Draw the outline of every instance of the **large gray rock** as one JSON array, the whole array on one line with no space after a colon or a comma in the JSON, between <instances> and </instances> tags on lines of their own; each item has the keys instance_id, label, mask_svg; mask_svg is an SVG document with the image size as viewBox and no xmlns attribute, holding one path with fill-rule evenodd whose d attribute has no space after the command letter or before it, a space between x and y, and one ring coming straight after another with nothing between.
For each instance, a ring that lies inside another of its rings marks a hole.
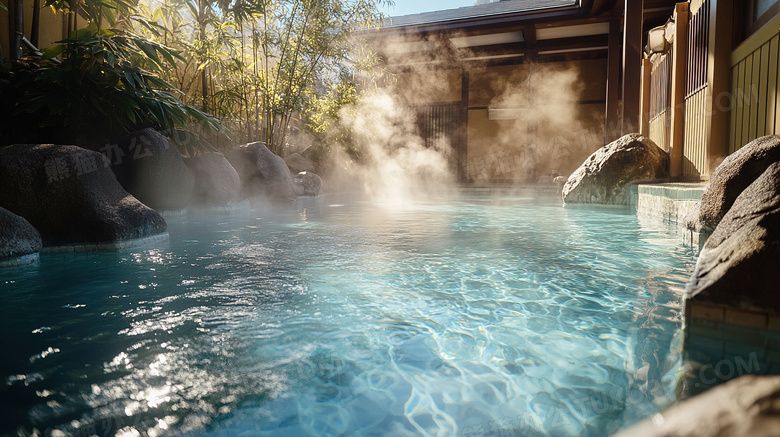
<instances>
[{"instance_id":1,"label":"large gray rock","mask_svg":"<svg viewBox=\"0 0 780 437\"><path fill-rule=\"evenodd\" d=\"M310 160L304 157L298 153L293 153L284 158L285 162L293 174L297 174L301 172L315 172L314 163Z\"/></svg>"},{"instance_id":2,"label":"large gray rock","mask_svg":"<svg viewBox=\"0 0 780 437\"><path fill-rule=\"evenodd\" d=\"M194 178L191 171L184 162L180 153L163 135L151 128L147 128L124 137L117 143L118 149L109 157L112 161L112 166L117 179L125 189L143 203L159 211L176 211L184 209L189 203L194 184Z\"/></svg>"},{"instance_id":3,"label":"large gray rock","mask_svg":"<svg viewBox=\"0 0 780 437\"><path fill-rule=\"evenodd\" d=\"M193 172L195 179L192 200L196 205L210 206L225 205L239 201L241 194L241 182L238 174L222 153L215 152L201 154L194 157L185 159L185 163Z\"/></svg>"},{"instance_id":4,"label":"large gray rock","mask_svg":"<svg viewBox=\"0 0 780 437\"><path fill-rule=\"evenodd\" d=\"M314 197L321 195L322 183L322 179L317 174L309 172L300 172L295 176L294 181L297 196L310 196Z\"/></svg>"},{"instance_id":5,"label":"large gray rock","mask_svg":"<svg viewBox=\"0 0 780 437\"><path fill-rule=\"evenodd\" d=\"M649 139L638 134L628 134L594 152L568 179L563 188L562 194L565 203L583 203L629 205L629 191L626 186L631 182L650 181L668 178L669 156Z\"/></svg>"},{"instance_id":6,"label":"large gray rock","mask_svg":"<svg viewBox=\"0 0 780 437\"><path fill-rule=\"evenodd\" d=\"M44 246L76 245L114 242L141 238L164 233L167 225L160 215L126 192L117 181L103 154L74 146L56 145L13 145L0 149L0 205L29 221L40 233Z\"/></svg>"},{"instance_id":7,"label":"large gray rock","mask_svg":"<svg viewBox=\"0 0 780 437\"><path fill-rule=\"evenodd\" d=\"M775 437L780 435L780 376L758 376L746 375L710 390L702 394L680 403L642 423L618 433L615 437Z\"/></svg>"},{"instance_id":8,"label":"large gray rock","mask_svg":"<svg viewBox=\"0 0 780 437\"><path fill-rule=\"evenodd\" d=\"M280 200L294 200L296 195L291 173L284 160L272 152L261 142L256 142L233 148L225 153L225 157L236 170L240 177L244 196L249 198L258 197L263 197Z\"/></svg>"},{"instance_id":9,"label":"large gray rock","mask_svg":"<svg viewBox=\"0 0 780 437\"><path fill-rule=\"evenodd\" d=\"M686 305L691 299L695 300L735 306L780 312L780 295L778 291L778 271L780 256L780 162L775 162L739 195L702 248L693 274L686 288L684 297Z\"/></svg>"},{"instance_id":10,"label":"large gray rock","mask_svg":"<svg viewBox=\"0 0 780 437\"><path fill-rule=\"evenodd\" d=\"M39 252L42 246L42 241L39 233L28 221L4 208L0 207L0 264L5 261L12 259L21 257Z\"/></svg>"},{"instance_id":11,"label":"large gray rock","mask_svg":"<svg viewBox=\"0 0 780 437\"><path fill-rule=\"evenodd\" d=\"M725 215L739 195L763 173L770 164L780 161L780 136L772 135L755 139L724 159L722 163L715 169L700 202L698 210L691 212L684 221L684 225L687 229L711 233Z\"/></svg>"}]
</instances>

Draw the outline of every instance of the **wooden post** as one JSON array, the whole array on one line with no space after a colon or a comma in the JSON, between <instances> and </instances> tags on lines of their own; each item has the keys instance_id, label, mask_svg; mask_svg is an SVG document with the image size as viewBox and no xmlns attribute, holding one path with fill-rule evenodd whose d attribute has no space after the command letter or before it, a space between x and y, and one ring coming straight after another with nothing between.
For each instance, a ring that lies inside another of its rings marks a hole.
<instances>
[{"instance_id":1,"label":"wooden post","mask_svg":"<svg viewBox=\"0 0 780 437\"><path fill-rule=\"evenodd\" d=\"M613 18L610 22L609 26L607 79L606 94L606 109L604 121L604 144L608 144L615 139L611 132L610 126L618 126L620 122L619 111L619 94L620 88L619 84L621 56L620 49L620 44L621 24L619 18Z\"/></svg>"},{"instance_id":2,"label":"wooden post","mask_svg":"<svg viewBox=\"0 0 780 437\"><path fill-rule=\"evenodd\" d=\"M651 96L651 84L652 62L648 59L642 59L642 83L640 105L641 110L640 115L640 123L639 130L640 134L646 137L650 136L649 127L649 116Z\"/></svg>"},{"instance_id":3,"label":"wooden post","mask_svg":"<svg viewBox=\"0 0 780 437\"><path fill-rule=\"evenodd\" d=\"M468 68L462 65L462 77L460 115L461 127L459 131L459 136L458 147L456 151L457 173L457 182L464 183L468 182L467 165L468 154L467 153L468 149L469 109L469 82L470 76Z\"/></svg>"},{"instance_id":4,"label":"wooden post","mask_svg":"<svg viewBox=\"0 0 780 437\"><path fill-rule=\"evenodd\" d=\"M709 179L716 166L728 155L729 143L730 111L720 106L717 99L729 94L730 88L731 64L730 66L731 46L733 0L710 0L710 21L708 41L709 47L707 76L708 92L705 110L712 116L709 122L710 129L705 132L708 159L705 178ZM774 99L774 95L769 98Z\"/></svg>"},{"instance_id":5,"label":"wooden post","mask_svg":"<svg viewBox=\"0 0 780 437\"><path fill-rule=\"evenodd\" d=\"M684 134L685 126L684 119L688 47L688 3L677 3L675 8L674 17L675 26L672 47L673 58L672 58L670 116L671 127L670 132L670 177L675 178L681 177L683 172L684 144Z\"/></svg>"},{"instance_id":6,"label":"wooden post","mask_svg":"<svg viewBox=\"0 0 780 437\"><path fill-rule=\"evenodd\" d=\"M622 113L621 121L622 133L626 134L638 127L640 108L639 104L641 84L641 73L640 69L642 57L643 21L643 0L625 0L624 26L623 33L623 76Z\"/></svg>"}]
</instances>

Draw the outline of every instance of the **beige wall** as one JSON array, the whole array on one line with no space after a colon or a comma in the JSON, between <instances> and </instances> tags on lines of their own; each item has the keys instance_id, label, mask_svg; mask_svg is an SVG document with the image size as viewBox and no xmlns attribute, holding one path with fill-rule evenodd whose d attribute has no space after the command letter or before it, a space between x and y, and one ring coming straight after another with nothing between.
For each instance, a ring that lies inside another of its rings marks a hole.
<instances>
[{"instance_id":1,"label":"beige wall","mask_svg":"<svg viewBox=\"0 0 780 437\"><path fill-rule=\"evenodd\" d=\"M528 140L528 123L521 118L510 120L490 120L486 109L469 110L468 131L468 146L466 166L466 172L467 178L476 182L494 180L525 180L534 170L537 161L536 150Z\"/></svg>"},{"instance_id":2,"label":"beige wall","mask_svg":"<svg viewBox=\"0 0 780 437\"><path fill-rule=\"evenodd\" d=\"M461 69L425 70L397 73L393 92L408 104L440 103L455 102L461 100L462 77Z\"/></svg>"},{"instance_id":3,"label":"beige wall","mask_svg":"<svg viewBox=\"0 0 780 437\"><path fill-rule=\"evenodd\" d=\"M528 66L524 64L522 65L502 66L483 68L474 68L470 70L469 85L469 106L487 106L499 99L508 92L522 91L527 93L528 85ZM527 100L522 99L516 104L527 105Z\"/></svg>"},{"instance_id":4,"label":"beige wall","mask_svg":"<svg viewBox=\"0 0 780 437\"><path fill-rule=\"evenodd\" d=\"M587 60L535 65L519 65L470 69L468 140L466 167L467 178L478 184L494 181L533 182L550 179L554 170L567 177L592 153L603 145L604 105L606 82L606 60Z\"/></svg>"},{"instance_id":5,"label":"beige wall","mask_svg":"<svg viewBox=\"0 0 780 437\"><path fill-rule=\"evenodd\" d=\"M40 10L39 43L39 48L46 48L63 39L63 14L54 14L51 9L45 7ZM10 53L8 27L9 21L9 13L4 10L0 10L0 46L2 47L3 55L7 60ZM25 36L31 40L31 34L33 11L33 3L30 1L26 1L24 14L25 22ZM8 7L9 0L0 0L0 2ZM84 22L82 18L79 25L83 25Z\"/></svg>"}]
</instances>

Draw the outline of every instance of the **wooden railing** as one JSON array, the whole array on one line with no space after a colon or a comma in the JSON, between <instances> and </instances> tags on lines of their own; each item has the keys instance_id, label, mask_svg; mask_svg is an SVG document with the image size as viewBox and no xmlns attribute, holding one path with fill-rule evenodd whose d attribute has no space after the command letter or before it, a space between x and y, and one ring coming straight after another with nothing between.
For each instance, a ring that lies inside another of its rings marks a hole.
<instances>
[{"instance_id":1,"label":"wooden railing","mask_svg":"<svg viewBox=\"0 0 780 437\"><path fill-rule=\"evenodd\" d=\"M449 146L455 149L457 148L458 134L458 130L460 126L460 103L448 104L419 105L414 107L417 115L417 125L418 133L424 142L425 147L437 147L437 148Z\"/></svg>"},{"instance_id":2,"label":"wooden railing","mask_svg":"<svg viewBox=\"0 0 780 437\"><path fill-rule=\"evenodd\" d=\"M650 91L651 95L649 111L649 130L650 138L660 147L669 153L670 147L670 103L671 89L672 57L670 53L657 55L653 60L653 64L651 72L651 86Z\"/></svg>"},{"instance_id":3,"label":"wooden railing","mask_svg":"<svg viewBox=\"0 0 780 437\"><path fill-rule=\"evenodd\" d=\"M682 170L682 176L688 178L706 174L708 162L707 136L710 120L707 103L708 90L709 20L709 0L705 0L698 9L691 14L688 30L688 53L686 69L687 73L685 92L684 131L684 140Z\"/></svg>"}]
</instances>

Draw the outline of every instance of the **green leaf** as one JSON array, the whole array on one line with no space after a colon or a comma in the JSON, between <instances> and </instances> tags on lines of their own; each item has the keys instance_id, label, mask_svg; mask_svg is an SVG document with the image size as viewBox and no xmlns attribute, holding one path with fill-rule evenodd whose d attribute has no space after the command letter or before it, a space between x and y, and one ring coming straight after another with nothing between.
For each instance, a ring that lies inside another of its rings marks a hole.
<instances>
[{"instance_id":1,"label":"green leaf","mask_svg":"<svg viewBox=\"0 0 780 437\"><path fill-rule=\"evenodd\" d=\"M93 37L97 34L97 25L94 23L90 23L88 26L81 29L75 31L71 34L71 38L76 39L85 39Z\"/></svg>"},{"instance_id":2,"label":"green leaf","mask_svg":"<svg viewBox=\"0 0 780 437\"><path fill-rule=\"evenodd\" d=\"M135 45L144 52L147 57L154 61L159 68L161 64L159 57L158 57L156 48L151 44L150 44L145 41L139 39L135 41Z\"/></svg>"},{"instance_id":3,"label":"green leaf","mask_svg":"<svg viewBox=\"0 0 780 437\"><path fill-rule=\"evenodd\" d=\"M43 54L41 58L43 60L47 60L55 57L59 55L64 51L65 47L64 45L56 45L50 47L43 50Z\"/></svg>"},{"instance_id":4,"label":"green leaf","mask_svg":"<svg viewBox=\"0 0 780 437\"><path fill-rule=\"evenodd\" d=\"M142 17L135 15L129 18L133 19L132 20L140 24L147 29L155 36L159 36L161 35L160 31L157 28L155 28L159 26L155 23L154 22L155 27L154 28L151 23Z\"/></svg>"},{"instance_id":5,"label":"green leaf","mask_svg":"<svg viewBox=\"0 0 780 437\"><path fill-rule=\"evenodd\" d=\"M137 84L134 76L132 72L126 71L123 74L124 78L126 79L127 85L130 88L137 88Z\"/></svg>"}]
</instances>

